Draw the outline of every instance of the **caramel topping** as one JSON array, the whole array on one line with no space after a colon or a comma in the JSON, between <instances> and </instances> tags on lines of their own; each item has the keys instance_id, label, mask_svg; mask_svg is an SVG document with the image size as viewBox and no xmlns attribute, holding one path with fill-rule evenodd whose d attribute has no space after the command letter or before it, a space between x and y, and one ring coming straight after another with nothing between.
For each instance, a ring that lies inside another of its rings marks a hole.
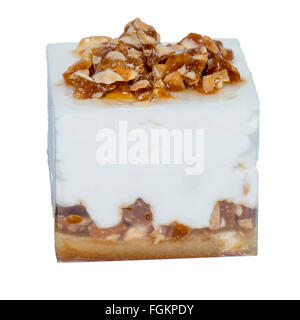
<instances>
[{"instance_id":1,"label":"caramel topping","mask_svg":"<svg viewBox=\"0 0 300 320\"><path fill-rule=\"evenodd\" d=\"M234 58L233 51L224 47L221 41L214 40L207 36L191 33L176 44L168 45L160 43L160 36L152 26L146 24L139 19L136 19L126 25L123 33L119 38L113 39L106 37L88 37L81 40L78 45L76 52L82 59L67 69L63 76L66 84L74 87L74 97L78 99L112 97L119 100L127 100L129 94L136 100L148 100L171 97L169 92L180 91L191 88L206 94L214 93L221 89L225 83L231 83L241 81L238 69L229 62Z\"/></svg>"},{"instance_id":2,"label":"caramel topping","mask_svg":"<svg viewBox=\"0 0 300 320\"><path fill-rule=\"evenodd\" d=\"M75 215L69 215L67 218L67 222L71 224L78 224L82 222L82 217Z\"/></svg>"},{"instance_id":3,"label":"caramel topping","mask_svg":"<svg viewBox=\"0 0 300 320\"><path fill-rule=\"evenodd\" d=\"M174 222L172 226L173 227L172 238L177 240L182 238L188 234L190 229L190 228L184 225L177 222Z\"/></svg>"}]
</instances>

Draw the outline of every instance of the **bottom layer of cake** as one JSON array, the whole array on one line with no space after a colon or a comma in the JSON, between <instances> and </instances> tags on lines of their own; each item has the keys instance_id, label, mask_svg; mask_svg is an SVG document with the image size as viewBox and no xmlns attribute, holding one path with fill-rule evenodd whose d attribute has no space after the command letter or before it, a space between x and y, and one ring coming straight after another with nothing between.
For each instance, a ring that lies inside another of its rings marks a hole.
<instances>
[{"instance_id":1,"label":"bottom layer of cake","mask_svg":"<svg viewBox=\"0 0 300 320\"><path fill-rule=\"evenodd\" d=\"M139 198L132 204L122 208L120 223L109 228L102 228L94 223L84 205L76 205L69 207L57 206L56 215L56 249L58 260L67 261L86 260L90 261L103 260L127 260L208 257L231 255L255 255L257 246L257 218L256 209L250 208L224 200L217 202L206 227L198 228L187 226L176 221L166 225L157 224L153 216L151 206Z\"/></svg>"},{"instance_id":2,"label":"bottom layer of cake","mask_svg":"<svg viewBox=\"0 0 300 320\"><path fill-rule=\"evenodd\" d=\"M196 234L190 237L177 240L165 240L155 243L150 239L135 239L121 242L87 237L80 237L56 231L55 236L57 257L59 261L95 261L128 260L159 259L181 258L214 257L240 255L257 255L257 228L250 231L225 231L211 232L207 234Z\"/></svg>"}]
</instances>

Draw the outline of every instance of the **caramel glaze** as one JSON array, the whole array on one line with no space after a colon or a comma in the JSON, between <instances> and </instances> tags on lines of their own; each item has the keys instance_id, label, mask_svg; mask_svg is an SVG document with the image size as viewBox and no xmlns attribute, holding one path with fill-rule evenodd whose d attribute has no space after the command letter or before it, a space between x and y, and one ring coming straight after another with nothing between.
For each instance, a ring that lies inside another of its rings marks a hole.
<instances>
[{"instance_id":1,"label":"caramel glaze","mask_svg":"<svg viewBox=\"0 0 300 320\"><path fill-rule=\"evenodd\" d=\"M212 230L208 227L204 228L191 228L176 221L168 225L162 225L157 228L154 227L154 223L150 205L146 203L139 197L133 204L122 208L121 220L119 224L109 228L102 228L96 225L90 217L84 205L77 205L65 207L57 205L56 210L56 231L81 237L89 237L106 240L123 240L126 233L132 228L137 228L142 229L146 237L155 239L159 233L164 239L176 241L183 238L197 236L209 237L210 234L226 230L240 231L245 232L249 231L255 227L256 223L256 209L249 208L243 205L237 205L226 200L218 202L220 210L220 218L223 222L219 230ZM251 222L253 228L244 227L240 222L246 220Z\"/></svg>"},{"instance_id":2,"label":"caramel glaze","mask_svg":"<svg viewBox=\"0 0 300 320\"><path fill-rule=\"evenodd\" d=\"M76 50L81 60L70 66L62 75L66 84L74 88L73 94L76 99L103 98L110 98L122 101L150 101L162 98L172 98L172 92L193 89L203 94L214 94L225 85L242 81L237 68L231 63L234 58L233 50L224 47L222 42L196 33L191 33L175 44L164 44L160 42L160 36L153 27L144 23L138 18L126 25L124 32L119 38L113 39L106 37L89 37L81 40Z\"/></svg>"}]
</instances>

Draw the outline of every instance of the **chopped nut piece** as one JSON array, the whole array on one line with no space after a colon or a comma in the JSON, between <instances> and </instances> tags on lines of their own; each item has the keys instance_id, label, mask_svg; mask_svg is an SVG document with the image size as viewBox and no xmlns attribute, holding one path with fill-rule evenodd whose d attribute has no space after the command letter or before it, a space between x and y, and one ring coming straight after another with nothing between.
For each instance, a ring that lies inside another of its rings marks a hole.
<instances>
[{"instance_id":1,"label":"chopped nut piece","mask_svg":"<svg viewBox=\"0 0 300 320\"><path fill-rule=\"evenodd\" d=\"M199 53L198 55L194 55L193 58L193 59L201 61L207 62L208 58L208 56L203 54L200 55Z\"/></svg>"},{"instance_id":2,"label":"chopped nut piece","mask_svg":"<svg viewBox=\"0 0 300 320\"><path fill-rule=\"evenodd\" d=\"M140 30L137 33L137 37L141 43L141 44L146 45L154 45L156 44L156 40L152 37L147 35L144 31Z\"/></svg>"},{"instance_id":3,"label":"chopped nut piece","mask_svg":"<svg viewBox=\"0 0 300 320\"><path fill-rule=\"evenodd\" d=\"M158 65L154 65L153 68L152 72L154 79L160 79L164 77L167 70L167 69L166 65L162 64L156 64Z\"/></svg>"},{"instance_id":4,"label":"chopped nut piece","mask_svg":"<svg viewBox=\"0 0 300 320\"><path fill-rule=\"evenodd\" d=\"M88 69L90 68L92 64L91 62L87 60L81 59L69 67L68 68L66 72L64 72L63 77L67 84L72 84L71 80L71 76L77 71L81 70Z\"/></svg>"},{"instance_id":5,"label":"chopped nut piece","mask_svg":"<svg viewBox=\"0 0 300 320\"><path fill-rule=\"evenodd\" d=\"M93 77L95 81L95 82L100 83L107 84L111 84L118 81L123 81L124 79L117 73L110 69L107 69L104 71L96 73Z\"/></svg>"},{"instance_id":6,"label":"chopped nut piece","mask_svg":"<svg viewBox=\"0 0 300 320\"><path fill-rule=\"evenodd\" d=\"M224 59L229 60L229 61L233 59L233 51L229 49L225 49L221 41L216 41L217 46L221 52L222 55Z\"/></svg>"},{"instance_id":7,"label":"chopped nut piece","mask_svg":"<svg viewBox=\"0 0 300 320\"><path fill-rule=\"evenodd\" d=\"M178 72L182 75L185 75L188 71L185 65L184 65L179 69L176 71Z\"/></svg>"},{"instance_id":8,"label":"chopped nut piece","mask_svg":"<svg viewBox=\"0 0 300 320\"><path fill-rule=\"evenodd\" d=\"M88 76L89 73L84 72L84 70L78 70L80 71L76 71L71 77L72 78L74 78L74 76L78 76L92 82L95 80Z\"/></svg>"},{"instance_id":9,"label":"chopped nut piece","mask_svg":"<svg viewBox=\"0 0 300 320\"><path fill-rule=\"evenodd\" d=\"M167 88L173 91L180 91L185 89L185 86L183 80L183 76L178 72L176 71L171 73L164 78L164 82L166 83Z\"/></svg>"},{"instance_id":10,"label":"chopped nut piece","mask_svg":"<svg viewBox=\"0 0 300 320\"><path fill-rule=\"evenodd\" d=\"M195 72L193 71L187 73L186 72L185 77L192 79L190 80L196 80L197 77Z\"/></svg>"},{"instance_id":11,"label":"chopped nut piece","mask_svg":"<svg viewBox=\"0 0 300 320\"><path fill-rule=\"evenodd\" d=\"M174 51L172 48L159 44L156 47L157 53L159 57L170 55L170 54L175 52Z\"/></svg>"},{"instance_id":12,"label":"chopped nut piece","mask_svg":"<svg viewBox=\"0 0 300 320\"><path fill-rule=\"evenodd\" d=\"M184 75L184 79L185 83L189 86L194 86L192 85L198 84L198 83L200 79L200 75L194 71L191 71L189 72Z\"/></svg>"},{"instance_id":13,"label":"chopped nut piece","mask_svg":"<svg viewBox=\"0 0 300 320\"><path fill-rule=\"evenodd\" d=\"M222 65L224 67L225 67L228 72L229 77L231 82L236 82L241 81L241 78L238 69L234 66L228 62L225 63L225 59Z\"/></svg>"},{"instance_id":14,"label":"chopped nut piece","mask_svg":"<svg viewBox=\"0 0 300 320\"><path fill-rule=\"evenodd\" d=\"M217 80L215 86L218 90L219 89L223 88L223 81L221 80Z\"/></svg>"},{"instance_id":15,"label":"chopped nut piece","mask_svg":"<svg viewBox=\"0 0 300 320\"><path fill-rule=\"evenodd\" d=\"M92 59L92 63L95 65L100 63L102 59L102 57L96 56L94 55Z\"/></svg>"},{"instance_id":16,"label":"chopped nut piece","mask_svg":"<svg viewBox=\"0 0 300 320\"><path fill-rule=\"evenodd\" d=\"M134 21L130 21L132 22L127 23L124 29L124 34L128 33L126 34L128 34L132 33L136 31L136 28L134 24ZM137 19L139 19L138 17Z\"/></svg>"},{"instance_id":17,"label":"chopped nut piece","mask_svg":"<svg viewBox=\"0 0 300 320\"><path fill-rule=\"evenodd\" d=\"M223 70L215 73L211 75L204 76L203 78L203 82L202 84L204 92L210 92L214 91L215 88L218 88L219 85L217 84L221 81L223 86L223 82L228 82L230 81L227 70L225 69Z\"/></svg>"},{"instance_id":18,"label":"chopped nut piece","mask_svg":"<svg viewBox=\"0 0 300 320\"><path fill-rule=\"evenodd\" d=\"M147 57L151 56L153 52L153 50L151 49L144 49L143 52L143 54Z\"/></svg>"},{"instance_id":19,"label":"chopped nut piece","mask_svg":"<svg viewBox=\"0 0 300 320\"><path fill-rule=\"evenodd\" d=\"M125 34L126 33L130 33L138 30L142 30L149 34L151 34L149 33L155 34L156 32L155 28L150 25L146 24L147 23L142 22L140 18L137 18L127 24L124 29Z\"/></svg>"},{"instance_id":20,"label":"chopped nut piece","mask_svg":"<svg viewBox=\"0 0 300 320\"><path fill-rule=\"evenodd\" d=\"M207 50L205 46L202 46L200 49L201 54L206 54L207 52Z\"/></svg>"},{"instance_id":21,"label":"chopped nut piece","mask_svg":"<svg viewBox=\"0 0 300 320\"><path fill-rule=\"evenodd\" d=\"M130 48L128 51L130 57L132 57L136 59L138 59L142 56L142 52L137 50L133 48Z\"/></svg>"},{"instance_id":22,"label":"chopped nut piece","mask_svg":"<svg viewBox=\"0 0 300 320\"><path fill-rule=\"evenodd\" d=\"M151 85L149 81L147 80L141 80L133 84L130 88L131 91L137 91L142 89L149 88Z\"/></svg>"},{"instance_id":23,"label":"chopped nut piece","mask_svg":"<svg viewBox=\"0 0 300 320\"><path fill-rule=\"evenodd\" d=\"M147 23L142 22L140 18L136 18L133 22L133 23L136 28L136 29L140 29L146 32L146 33L151 32L155 32L155 30L152 26L145 24Z\"/></svg>"},{"instance_id":24,"label":"chopped nut piece","mask_svg":"<svg viewBox=\"0 0 300 320\"><path fill-rule=\"evenodd\" d=\"M170 44L166 46L168 47L175 51L180 51L186 49L183 45L177 44L172 44L170 45Z\"/></svg>"},{"instance_id":25,"label":"chopped nut piece","mask_svg":"<svg viewBox=\"0 0 300 320\"><path fill-rule=\"evenodd\" d=\"M183 53L179 54L178 54L170 56L167 60L165 65L166 65L168 72L172 72L177 70L183 66L186 62L188 58L187 54Z\"/></svg>"},{"instance_id":26,"label":"chopped nut piece","mask_svg":"<svg viewBox=\"0 0 300 320\"><path fill-rule=\"evenodd\" d=\"M108 59L115 60L126 61L126 58L121 52L117 51L112 51L110 52L106 55L107 60Z\"/></svg>"},{"instance_id":27,"label":"chopped nut piece","mask_svg":"<svg viewBox=\"0 0 300 320\"><path fill-rule=\"evenodd\" d=\"M130 69L121 67L116 67L115 70L121 76L123 80L120 81L122 81L129 82L127 81L135 80L139 75L137 71L135 70Z\"/></svg>"},{"instance_id":28,"label":"chopped nut piece","mask_svg":"<svg viewBox=\"0 0 300 320\"><path fill-rule=\"evenodd\" d=\"M76 50L77 53L80 57L83 53L83 52L87 50L88 49L96 48L100 46L102 44L107 42L112 39L111 38L102 36L94 36L90 37L87 37L82 39L79 43Z\"/></svg>"},{"instance_id":29,"label":"chopped nut piece","mask_svg":"<svg viewBox=\"0 0 300 320\"><path fill-rule=\"evenodd\" d=\"M125 35L120 38L120 40L129 45L131 45L137 48L141 48L141 46L140 42L135 34L130 34L132 35Z\"/></svg>"},{"instance_id":30,"label":"chopped nut piece","mask_svg":"<svg viewBox=\"0 0 300 320\"><path fill-rule=\"evenodd\" d=\"M191 39L187 38L185 38L181 43L182 46L186 49L190 49L197 48L198 46L198 44Z\"/></svg>"},{"instance_id":31,"label":"chopped nut piece","mask_svg":"<svg viewBox=\"0 0 300 320\"><path fill-rule=\"evenodd\" d=\"M217 54L218 50L217 52L217 47L214 41L209 37L208 36L204 36L203 39L203 41L207 49L212 52L216 54Z\"/></svg>"},{"instance_id":32,"label":"chopped nut piece","mask_svg":"<svg viewBox=\"0 0 300 320\"><path fill-rule=\"evenodd\" d=\"M88 76L89 76L89 69L81 69L74 73L75 74L80 74L78 73L83 74L84 74Z\"/></svg>"}]
</instances>

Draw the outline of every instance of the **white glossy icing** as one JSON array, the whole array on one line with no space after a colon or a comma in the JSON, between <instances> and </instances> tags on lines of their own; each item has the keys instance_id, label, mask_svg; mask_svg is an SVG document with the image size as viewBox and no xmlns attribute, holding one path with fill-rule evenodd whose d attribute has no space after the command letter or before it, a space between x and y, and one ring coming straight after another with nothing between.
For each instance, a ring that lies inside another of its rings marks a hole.
<instances>
[{"instance_id":1,"label":"white glossy icing","mask_svg":"<svg viewBox=\"0 0 300 320\"><path fill-rule=\"evenodd\" d=\"M155 220L162 225L176 220L192 227L206 227L215 202L222 199L228 199L237 203L245 203L252 207L257 207L257 173L256 166L258 146L258 120L259 104L254 85L237 39L222 39L224 45L234 50L235 56L234 64L238 67L244 80L242 84L224 87L218 94L206 96L191 94L185 94L177 99L154 104L149 107L119 104L110 106L100 100L90 100L80 101L72 98L72 89L62 85L62 74L68 66L78 59L70 52L75 48L75 44L53 44L48 46L49 80L49 118L53 120L55 115L55 128L50 124L49 136L50 170L56 181L56 191L54 184L52 191L59 205L68 206L81 202L85 204L92 218L99 226L106 227L119 223L119 206L133 203L139 196L151 205ZM178 128L187 129L205 129L205 168L203 174L198 176L188 176L184 174L186 165L162 165L150 166L122 165L100 166L96 161L96 152L98 145L96 135L99 129L106 128L117 129L120 120L128 120L128 128L142 128L148 130L158 127L170 129ZM243 188L247 184L249 188L249 194L243 194ZM243 168L237 165L243 163ZM56 166L52 163L56 160Z\"/></svg>"}]
</instances>

